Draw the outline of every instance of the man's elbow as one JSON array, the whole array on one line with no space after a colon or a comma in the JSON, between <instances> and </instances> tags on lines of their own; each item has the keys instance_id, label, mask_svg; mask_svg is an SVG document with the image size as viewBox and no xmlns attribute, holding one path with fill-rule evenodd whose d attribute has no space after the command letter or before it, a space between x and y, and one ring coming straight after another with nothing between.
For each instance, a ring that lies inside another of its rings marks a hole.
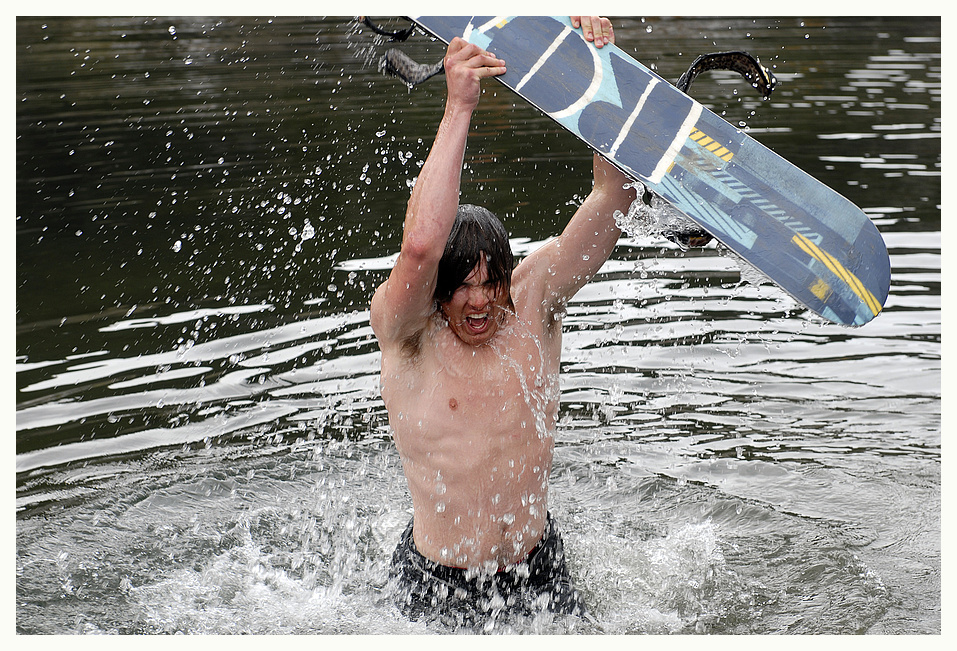
<instances>
[{"instance_id":1,"label":"man's elbow","mask_svg":"<svg viewBox=\"0 0 957 651\"><path fill-rule=\"evenodd\" d=\"M430 266L437 265L444 251L444 242L441 247L437 245L433 238L422 237L412 233L407 233L404 238L401 246L400 255L407 263L411 263L420 269Z\"/></svg>"}]
</instances>

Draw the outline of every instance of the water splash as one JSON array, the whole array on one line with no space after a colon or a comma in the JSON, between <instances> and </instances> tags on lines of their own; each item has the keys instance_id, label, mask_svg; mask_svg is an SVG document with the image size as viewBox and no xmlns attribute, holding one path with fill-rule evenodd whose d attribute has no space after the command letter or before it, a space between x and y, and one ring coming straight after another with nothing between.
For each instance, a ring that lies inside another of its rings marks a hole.
<instances>
[{"instance_id":1,"label":"water splash","mask_svg":"<svg viewBox=\"0 0 957 651\"><path fill-rule=\"evenodd\" d=\"M300 252L305 241L313 239L316 235L316 231L314 227L307 217L301 232L298 232L298 240L294 249L293 254L294 255ZM290 228L290 233L294 238L297 234L294 228Z\"/></svg>"},{"instance_id":2,"label":"water splash","mask_svg":"<svg viewBox=\"0 0 957 651\"><path fill-rule=\"evenodd\" d=\"M681 212L650 190L642 182L636 181L623 187L637 190L637 198L631 203L626 214L616 210L614 216L617 226L624 232L633 237L640 238L668 237L675 233L682 233L698 227ZM684 250L687 246L678 241L678 246Z\"/></svg>"},{"instance_id":3,"label":"water splash","mask_svg":"<svg viewBox=\"0 0 957 651\"><path fill-rule=\"evenodd\" d=\"M700 228L683 213L654 193L638 180L624 187L637 189L637 197L628 208L627 214L617 210L614 214L616 223L623 232L635 238L656 239L665 238L676 244L681 251L686 251L696 245L689 244L689 234L693 240ZM739 291L749 286L763 292L768 290L779 303L781 311L792 312L802 309L799 303L781 289L765 274L721 242L716 241L714 249L719 255L734 262L740 272L740 280L737 286ZM732 293L731 298L735 298L738 293Z\"/></svg>"},{"instance_id":4,"label":"water splash","mask_svg":"<svg viewBox=\"0 0 957 651\"><path fill-rule=\"evenodd\" d=\"M535 420L535 429L539 438L543 439L552 435L549 425L549 411L559 402L559 381L557 373L549 373L546 355L542 342L519 321L517 315L513 315L514 321L507 326L519 339L531 342L538 354L535 360L530 353L528 369L500 344L500 340L493 340L491 347L505 364L512 370L519 381L524 399Z\"/></svg>"}]
</instances>

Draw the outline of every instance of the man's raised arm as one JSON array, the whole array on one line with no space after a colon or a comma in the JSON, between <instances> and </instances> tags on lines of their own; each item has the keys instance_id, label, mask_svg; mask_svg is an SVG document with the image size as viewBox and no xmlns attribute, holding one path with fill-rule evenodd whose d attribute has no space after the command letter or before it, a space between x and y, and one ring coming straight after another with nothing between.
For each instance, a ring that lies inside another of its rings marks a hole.
<instances>
[{"instance_id":1,"label":"man's raised arm","mask_svg":"<svg viewBox=\"0 0 957 651\"><path fill-rule=\"evenodd\" d=\"M466 142L472 113L478 103L481 91L480 82L482 78L504 74L504 62L476 46L456 37L449 46L444 60L448 90L444 115L428 157L417 180L408 204L400 253L389 278L378 288L372 301L371 324L381 345L400 344L423 330L433 310L433 296L439 263L454 221L459 201L459 192Z\"/></svg>"},{"instance_id":2,"label":"man's raised arm","mask_svg":"<svg viewBox=\"0 0 957 651\"><path fill-rule=\"evenodd\" d=\"M560 236L528 257L525 271L541 280L541 289L546 308L552 312L561 312L559 308L596 274L612 252L621 233L614 218L615 210L625 213L636 196L635 189L623 187L631 180L614 166L596 153L593 159L594 184L591 192L573 216ZM611 23L607 18L571 16L573 26L581 26L586 40L592 41L595 47L601 47L615 40Z\"/></svg>"}]
</instances>

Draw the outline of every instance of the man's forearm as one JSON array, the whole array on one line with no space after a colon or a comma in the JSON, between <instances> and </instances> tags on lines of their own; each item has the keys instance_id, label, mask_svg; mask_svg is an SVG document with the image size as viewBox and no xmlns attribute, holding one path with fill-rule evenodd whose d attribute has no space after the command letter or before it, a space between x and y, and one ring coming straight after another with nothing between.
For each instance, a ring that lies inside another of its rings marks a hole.
<instances>
[{"instance_id":1,"label":"man's forearm","mask_svg":"<svg viewBox=\"0 0 957 651\"><path fill-rule=\"evenodd\" d=\"M625 184L629 184L633 181L615 166L596 153L593 159L593 172L594 178L593 193L607 195L619 203L625 202L626 208L635 197L635 190L631 188L625 188Z\"/></svg>"},{"instance_id":2,"label":"man's forearm","mask_svg":"<svg viewBox=\"0 0 957 651\"><path fill-rule=\"evenodd\" d=\"M403 242L403 253L410 252L417 257L421 256L434 257L436 263L442 254L455 217L458 205L461 175L471 115L478 103L481 93L481 78L505 74L504 62L482 49L457 37L449 45L444 62L448 91L445 111L430 153L417 181L408 205Z\"/></svg>"},{"instance_id":3,"label":"man's forearm","mask_svg":"<svg viewBox=\"0 0 957 651\"><path fill-rule=\"evenodd\" d=\"M404 227L403 250L409 252L429 249L441 256L454 220L458 205L462 170L472 111L449 103L444 114L428 157L416 181L408 205Z\"/></svg>"}]
</instances>

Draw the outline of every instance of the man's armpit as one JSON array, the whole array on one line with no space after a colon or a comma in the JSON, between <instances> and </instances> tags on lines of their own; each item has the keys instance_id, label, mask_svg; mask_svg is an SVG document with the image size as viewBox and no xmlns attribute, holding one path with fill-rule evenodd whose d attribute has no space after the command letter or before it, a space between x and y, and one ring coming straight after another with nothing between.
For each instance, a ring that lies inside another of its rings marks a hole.
<instances>
[{"instance_id":1,"label":"man's armpit","mask_svg":"<svg viewBox=\"0 0 957 651\"><path fill-rule=\"evenodd\" d=\"M421 350L423 331L419 330L401 341L400 348L403 355L407 360L416 360Z\"/></svg>"}]
</instances>

